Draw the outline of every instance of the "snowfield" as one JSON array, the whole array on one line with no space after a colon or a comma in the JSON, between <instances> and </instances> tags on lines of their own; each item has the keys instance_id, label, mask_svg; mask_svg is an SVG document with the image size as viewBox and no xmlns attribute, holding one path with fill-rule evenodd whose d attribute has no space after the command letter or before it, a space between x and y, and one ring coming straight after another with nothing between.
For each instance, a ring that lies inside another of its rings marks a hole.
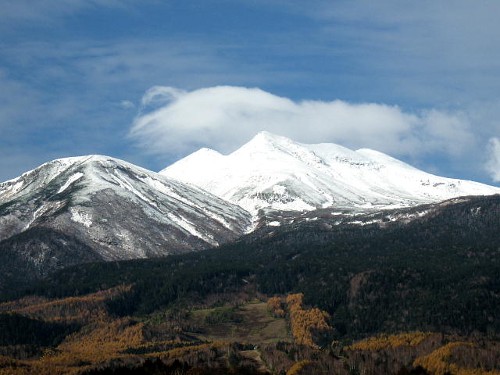
<instances>
[{"instance_id":1,"label":"snowfield","mask_svg":"<svg viewBox=\"0 0 500 375\"><path fill-rule=\"evenodd\" d=\"M303 144L266 132L261 132L239 149L228 155L222 155L216 151L204 148L162 170L160 174L197 186L246 209L255 216L261 208L291 211L306 211L330 207L364 210L409 207L421 204L437 202L460 196L499 194L500 188L474 182L436 176L422 171L382 153L367 149L353 150L334 144Z\"/></svg>"}]
</instances>

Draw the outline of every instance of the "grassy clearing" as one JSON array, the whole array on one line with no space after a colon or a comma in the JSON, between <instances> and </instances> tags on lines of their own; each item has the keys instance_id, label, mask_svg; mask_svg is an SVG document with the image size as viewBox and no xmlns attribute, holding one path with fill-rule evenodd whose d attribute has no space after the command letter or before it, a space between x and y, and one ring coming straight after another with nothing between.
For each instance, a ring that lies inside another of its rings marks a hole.
<instances>
[{"instance_id":1,"label":"grassy clearing","mask_svg":"<svg viewBox=\"0 0 500 375\"><path fill-rule=\"evenodd\" d=\"M292 341L285 319L273 317L268 311L266 303L258 301L253 302L234 308L228 307L198 310L193 311L191 318L193 321L194 325L201 328L201 333L195 334L200 340L215 341L234 341L246 343L270 343L280 341ZM210 318L216 316L222 316L219 322L214 324ZM232 313L226 313L230 308ZM225 316L228 321L223 321Z\"/></svg>"}]
</instances>

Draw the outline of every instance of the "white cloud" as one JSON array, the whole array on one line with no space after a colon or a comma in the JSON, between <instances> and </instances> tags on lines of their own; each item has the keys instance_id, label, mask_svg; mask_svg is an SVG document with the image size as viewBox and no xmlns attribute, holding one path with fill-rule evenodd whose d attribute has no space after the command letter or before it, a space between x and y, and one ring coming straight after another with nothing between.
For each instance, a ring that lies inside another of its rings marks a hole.
<instances>
[{"instance_id":1,"label":"white cloud","mask_svg":"<svg viewBox=\"0 0 500 375\"><path fill-rule=\"evenodd\" d=\"M440 111L434 109L413 113L405 112L400 107L371 103L354 104L343 101L293 101L287 98L277 96L259 89L229 86L220 86L200 89L188 92L171 87L155 86L146 92L142 100L143 109L133 123L130 133L148 152L160 155L180 155L189 153L202 146L213 148L223 152L230 152L248 140L258 131L265 130L289 137L300 142L335 142L351 148L369 147L395 155L415 156L430 153L440 153L453 156L459 155L475 146L476 141L466 114Z\"/></svg>"},{"instance_id":2,"label":"white cloud","mask_svg":"<svg viewBox=\"0 0 500 375\"><path fill-rule=\"evenodd\" d=\"M135 104L132 101L128 100L122 100L120 103L120 107L126 110L132 109L135 108Z\"/></svg>"},{"instance_id":3,"label":"white cloud","mask_svg":"<svg viewBox=\"0 0 500 375\"><path fill-rule=\"evenodd\" d=\"M492 137L489 142L489 159L486 165L486 168L490 175L493 181L500 182L500 138L496 137Z\"/></svg>"},{"instance_id":4,"label":"white cloud","mask_svg":"<svg viewBox=\"0 0 500 375\"><path fill-rule=\"evenodd\" d=\"M470 151L470 147L474 145L476 141L473 133L468 115L463 112L454 112L440 111L433 109L424 111L420 118L422 129L420 134L415 134L416 137L420 137L425 144L425 150L433 151L440 150L444 153L453 156L457 156ZM419 130L417 126L416 130Z\"/></svg>"}]
</instances>

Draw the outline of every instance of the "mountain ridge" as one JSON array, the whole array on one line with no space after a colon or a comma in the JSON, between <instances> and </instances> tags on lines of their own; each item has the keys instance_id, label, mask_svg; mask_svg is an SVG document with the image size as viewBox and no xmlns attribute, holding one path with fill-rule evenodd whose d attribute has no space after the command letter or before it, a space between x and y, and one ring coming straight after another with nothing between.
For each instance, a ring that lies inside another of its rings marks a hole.
<instances>
[{"instance_id":1,"label":"mountain ridge","mask_svg":"<svg viewBox=\"0 0 500 375\"><path fill-rule=\"evenodd\" d=\"M160 171L160 174L197 186L233 203L238 204L255 215L263 208L290 211L308 211L320 208L332 207L353 208L360 210L372 207L380 209L412 206L420 204L435 202L455 197L469 195L486 195L500 193L500 188L465 180L453 179L433 175L422 171L399 160L374 150L367 149L351 150L342 146L326 143L309 145L295 142L285 137L274 135L268 132L260 132L251 140L235 151L227 155L223 155L214 150L202 149Z\"/></svg>"},{"instance_id":2,"label":"mountain ridge","mask_svg":"<svg viewBox=\"0 0 500 375\"><path fill-rule=\"evenodd\" d=\"M229 203L202 190L165 177L123 161L105 156L92 155L88 156L59 159L44 164L0 185L0 244L17 237L17 243L10 241L8 248L24 254L21 258L39 267L38 274L45 274L45 267L53 268L54 263L60 268L67 264L69 259L66 255L59 261L45 257L38 259L38 255L47 253L47 249L54 249L57 254L64 254L64 246L80 249L84 245L94 261L99 259L105 261L164 256L170 254L209 248L236 239L251 227L251 216L240 207ZM38 229L47 233L46 240L40 239L36 241L26 236L14 237L33 229ZM55 241L53 233L64 233L66 244ZM89 257L76 250L74 264L79 258L84 261Z\"/></svg>"},{"instance_id":3,"label":"mountain ridge","mask_svg":"<svg viewBox=\"0 0 500 375\"><path fill-rule=\"evenodd\" d=\"M30 273L36 278L70 265L91 261L108 261L156 257L211 248L237 240L243 235L262 227L273 227L295 223L329 219L328 225L364 225L412 219L403 214L392 215L385 210L435 203L461 195L500 194L500 189L482 184L433 176L376 151L365 149L355 151L333 144L304 145L283 137L264 132L228 156L206 148L196 152L158 174L122 160L102 155L90 155L58 159L46 163L0 185L0 255L6 260L2 270L11 283ZM19 269L33 270L21 275L14 273L17 264ZM427 209L423 206L417 215L427 215ZM172 177L172 168L178 170Z\"/></svg>"}]
</instances>

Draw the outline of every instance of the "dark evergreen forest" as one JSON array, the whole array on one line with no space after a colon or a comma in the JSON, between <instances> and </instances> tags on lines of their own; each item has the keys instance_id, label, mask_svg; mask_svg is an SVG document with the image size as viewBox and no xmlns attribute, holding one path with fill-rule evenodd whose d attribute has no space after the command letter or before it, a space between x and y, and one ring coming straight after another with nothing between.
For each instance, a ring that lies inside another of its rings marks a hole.
<instances>
[{"instance_id":1,"label":"dark evergreen forest","mask_svg":"<svg viewBox=\"0 0 500 375\"><path fill-rule=\"evenodd\" d=\"M109 302L108 309L118 316L147 314L164 307L187 306L195 299L200 300L210 295L238 293L244 288L268 295L303 292L306 304L324 309L331 314L336 337L341 338L358 338L381 332L424 330L468 335L478 333L494 338L500 331L500 323L496 316L500 308L500 196L471 199L448 205L443 204L427 215L404 222L363 225L333 225L329 218L278 227L265 227L231 244L201 252L156 259L78 265L56 272L45 279L21 290L11 290L3 295L4 300L31 294L50 297L61 297L81 295L123 284L133 286L129 292Z\"/></svg>"}]
</instances>

